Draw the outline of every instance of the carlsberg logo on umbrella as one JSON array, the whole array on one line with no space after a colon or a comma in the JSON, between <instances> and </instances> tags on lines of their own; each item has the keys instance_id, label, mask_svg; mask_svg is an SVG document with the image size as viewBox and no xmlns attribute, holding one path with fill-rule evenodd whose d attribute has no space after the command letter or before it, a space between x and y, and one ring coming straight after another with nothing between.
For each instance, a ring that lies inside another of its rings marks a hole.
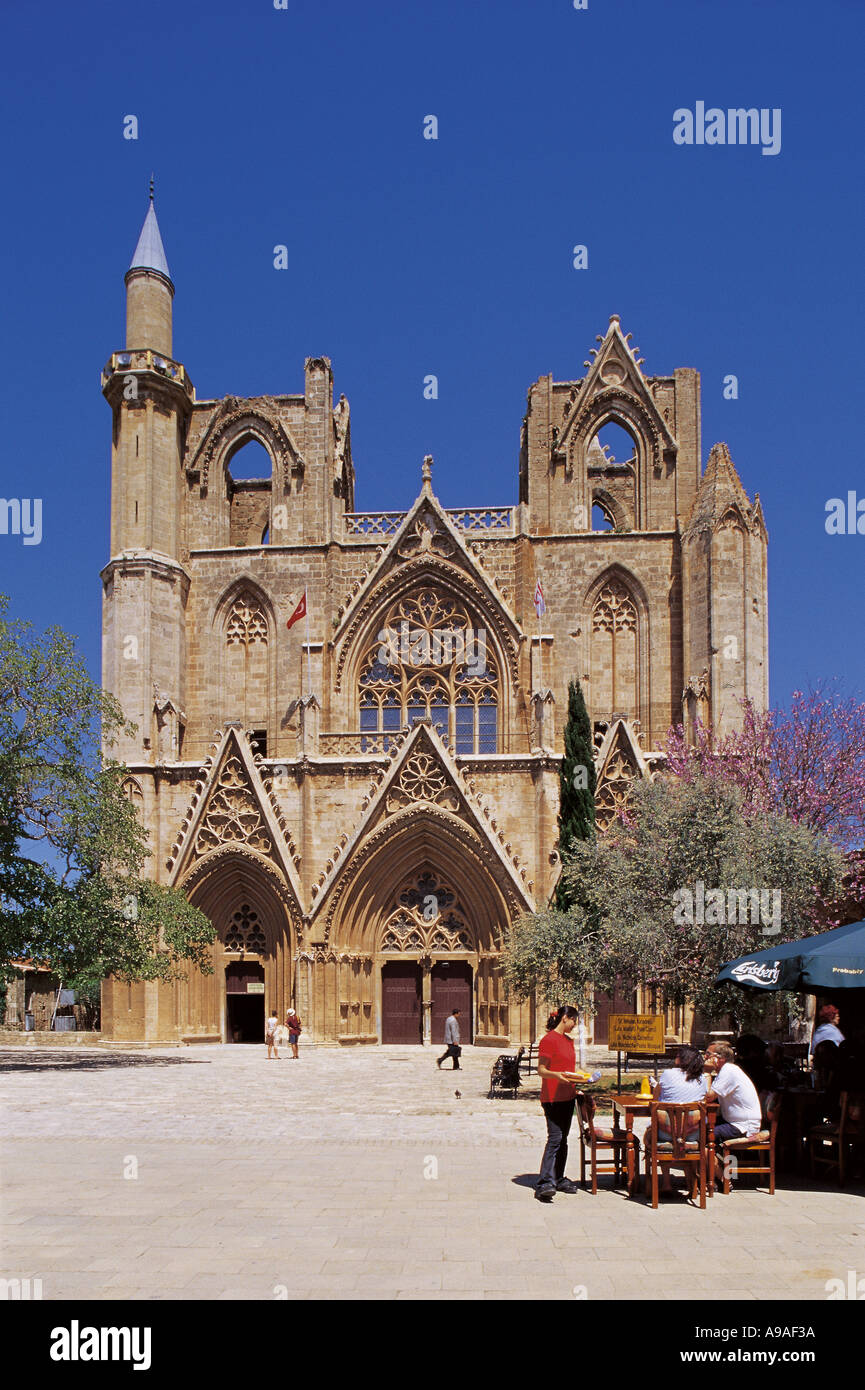
<instances>
[{"instance_id":1,"label":"carlsberg logo on umbrella","mask_svg":"<svg viewBox=\"0 0 865 1390\"><path fill-rule=\"evenodd\" d=\"M781 965L780 961L775 961L770 963L751 960L742 962L732 968L731 975L734 980L739 983L751 983L758 985L770 986L777 984L780 977Z\"/></svg>"}]
</instances>

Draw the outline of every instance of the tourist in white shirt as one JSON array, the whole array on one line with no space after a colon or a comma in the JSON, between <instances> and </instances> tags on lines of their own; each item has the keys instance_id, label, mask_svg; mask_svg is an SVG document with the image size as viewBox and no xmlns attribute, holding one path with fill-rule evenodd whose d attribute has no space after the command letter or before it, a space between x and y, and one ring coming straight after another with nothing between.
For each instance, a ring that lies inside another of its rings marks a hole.
<instances>
[{"instance_id":1,"label":"tourist in white shirt","mask_svg":"<svg viewBox=\"0 0 865 1390\"><path fill-rule=\"evenodd\" d=\"M762 1124L762 1114L759 1096L753 1082L735 1062L735 1052L728 1043L714 1043L706 1051L706 1064L714 1074L707 1096L708 1101L719 1100L722 1122L714 1124L714 1134L716 1141L752 1136L760 1131Z\"/></svg>"},{"instance_id":2,"label":"tourist in white shirt","mask_svg":"<svg viewBox=\"0 0 865 1390\"><path fill-rule=\"evenodd\" d=\"M833 1042L837 1046L845 1040L843 1035L838 1026L840 1019L839 1011L834 1005L828 1004L823 1006L818 1010L817 1017L818 1025L813 1034L810 1050L812 1054L820 1043L826 1041Z\"/></svg>"}]
</instances>

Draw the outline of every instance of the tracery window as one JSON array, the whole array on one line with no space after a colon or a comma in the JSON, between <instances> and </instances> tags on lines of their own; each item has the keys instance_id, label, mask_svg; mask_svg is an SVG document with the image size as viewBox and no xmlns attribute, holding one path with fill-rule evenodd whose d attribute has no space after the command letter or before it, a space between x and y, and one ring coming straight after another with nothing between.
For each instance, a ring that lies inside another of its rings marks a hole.
<instances>
[{"instance_id":1,"label":"tracery window","mask_svg":"<svg viewBox=\"0 0 865 1390\"><path fill-rule=\"evenodd\" d=\"M239 910L234 913L226 933L225 944L227 951L246 951L262 953L266 950L266 940L263 927L256 912L244 903Z\"/></svg>"},{"instance_id":2,"label":"tracery window","mask_svg":"<svg viewBox=\"0 0 865 1390\"><path fill-rule=\"evenodd\" d=\"M365 654L359 680L360 731L391 733L428 716L445 742L458 754L480 754L497 752L499 688L497 667L488 647L486 630L477 626L464 603L426 587L412 597L400 599L389 608L382 627Z\"/></svg>"},{"instance_id":3,"label":"tracery window","mask_svg":"<svg viewBox=\"0 0 865 1390\"><path fill-rule=\"evenodd\" d=\"M266 614L258 600L252 594L242 594L235 599L228 616L226 624L226 642L228 646L237 645L248 647L256 643L268 644L268 626Z\"/></svg>"},{"instance_id":4,"label":"tracery window","mask_svg":"<svg viewBox=\"0 0 865 1390\"><path fill-rule=\"evenodd\" d=\"M421 875L413 884L402 891L384 925L381 951L470 951L472 947L471 932L457 896L447 884L428 872Z\"/></svg>"},{"instance_id":5,"label":"tracery window","mask_svg":"<svg viewBox=\"0 0 865 1390\"><path fill-rule=\"evenodd\" d=\"M636 605L626 586L620 579L613 577L604 584L597 596L592 611L592 707L596 718L622 713L631 718L638 716L637 685L638 662L637 657L638 621Z\"/></svg>"}]
</instances>

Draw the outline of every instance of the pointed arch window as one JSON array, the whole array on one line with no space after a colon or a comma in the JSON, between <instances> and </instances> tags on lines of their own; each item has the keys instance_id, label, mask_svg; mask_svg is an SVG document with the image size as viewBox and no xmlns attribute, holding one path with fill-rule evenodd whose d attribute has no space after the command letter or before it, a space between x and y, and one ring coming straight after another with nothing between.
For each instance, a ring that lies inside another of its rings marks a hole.
<instances>
[{"instance_id":1,"label":"pointed arch window","mask_svg":"<svg viewBox=\"0 0 865 1390\"><path fill-rule=\"evenodd\" d=\"M592 702L595 719L622 713L631 718L638 717L638 616L635 601L623 581L613 576L602 586L595 599L592 611Z\"/></svg>"},{"instance_id":2,"label":"pointed arch window","mask_svg":"<svg viewBox=\"0 0 865 1390\"><path fill-rule=\"evenodd\" d=\"M488 648L486 630L475 622L466 604L427 586L411 596L391 604L381 628L362 660L359 681L360 731L387 733L429 717L442 738L458 754L495 753L498 746L499 676L497 666Z\"/></svg>"},{"instance_id":3,"label":"pointed arch window","mask_svg":"<svg viewBox=\"0 0 865 1390\"><path fill-rule=\"evenodd\" d=\"M238 596L231 605L226 624L226 642L228 646L236 645L248 648L259 642L266 646L268 642L268 628L267 617L259 600L249 592Z\"/></svg>"},{"instance_id":4,"label":"pointed arch window","mask_svg":"<svg viewBox=\"0 0 865 1390\"><path fill-rule=\"evenodd\" d=\"M262 598L251 588L245 587L228 601L224 619L223 637L224 647L222 685L224 704L223 718L243 720L245 727L256 729L258 738L266 749L270 712L269 616Z\"/></svg>"}]
</instances>

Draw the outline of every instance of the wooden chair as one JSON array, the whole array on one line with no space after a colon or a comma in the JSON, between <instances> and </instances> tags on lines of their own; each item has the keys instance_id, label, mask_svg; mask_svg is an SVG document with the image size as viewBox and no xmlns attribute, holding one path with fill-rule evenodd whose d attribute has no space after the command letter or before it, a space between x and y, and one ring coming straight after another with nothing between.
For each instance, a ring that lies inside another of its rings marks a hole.
<instances>
[{"instance_id":1,"label":"wooden chair","mask_svg":"<svg viewBox=\"0 0 865 1390\"><path fill-rule=\"evenodd\" d=\"M600 1129L595 1125L596 1103L593 1095L581 1092L577 1093L577 1112L581 1150L581 1182L584 1188L587 1184L586 1171L588 1154L591 1167L591 1192L596 1196L598 1189L598 1176L614 1175L616 1187L621 1185L623 1171L626 1167L626 1152L627 1138L625 1134L614 1134L612 1130ZM638 1172L639 1168L639 1141L634 1135L633 1139Z\"/></svg>"},{"instance_id":2,"label":"wooden chair","mask_svg":"<svg viewBox=\"0 0 865 1390\"><path fill-rule=\"evenodd\" d=\"M661 1168L682 1167L689 1181L689 1199L693 1200L696 1191L699 1187L699 1207L705 1210L709 1169L714 1152L711 1143L706 1101L678 1103L653 1101L650 1108L651 1116L649 1129L646 1135L645 1164L646 1182L651 1185L651 1206L658 1208L658 1179ZM670 1141L659 1141L658 1134L662 1127L670 1133ZM696 1128L697 1132L694 1138L688 1139L688 1132ZM700 1119L695 1127L695 1116Z\"/></svg>"},{"instance_id":3,"label":"wooden chair","mask_svg":"<svg viewBox=\"0 0 865 1390\"><path fill-rule=\"evenodd\" d=\"M815 1165L837 1167L839 1187L845 1184L848 1153L856 1148L865 1149L865 1091L842 1091L840 1095L841 1113L838 1125L823 1124L812 1127L809 1133L809 1148L811 1175L815 1177Z\"/></svg>"},{"instance_id":4,"label":"wooden chair","mask_svg":"<svg viewBox=\"0 0 865 1390\"><path fill-rule=\"evenodd\" d=\"M776 1140L783 1093L761 1092L760 1096L763 1128L753 1136L714 1141L713 1148L714 1160L711 1167L709 1193L710 1197L714 1195L716 1184L721 1186L725 1195L730 1195L732 1183L732 1171L735 1167L736 1177L746 1174L769 1174L769 1195L775 1195L775 1164ZM746 1167L740 1160L739 1154L747 1155L750 1161Z\"/></svg>"}]
</instances>

